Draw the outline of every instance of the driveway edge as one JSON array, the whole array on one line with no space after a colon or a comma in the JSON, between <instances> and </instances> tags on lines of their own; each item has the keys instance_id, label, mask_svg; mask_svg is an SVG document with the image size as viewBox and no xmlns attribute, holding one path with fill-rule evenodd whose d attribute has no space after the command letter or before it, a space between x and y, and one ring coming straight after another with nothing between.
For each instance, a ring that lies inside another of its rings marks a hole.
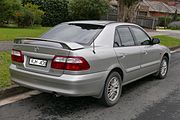
<instances>
[{"instance_id":1,"label":"driveway edge","mask_svg":"<svg viewBox=\"0 0 180 120\"><path fill-rule=\"evenodd\" d=\"M13 85L7 88L1 89L0 90L0 100L10 97L16 95L21 94L26 92L31 91L31 89L19 86L20 85Z\"/></svg>"}]
</instances>

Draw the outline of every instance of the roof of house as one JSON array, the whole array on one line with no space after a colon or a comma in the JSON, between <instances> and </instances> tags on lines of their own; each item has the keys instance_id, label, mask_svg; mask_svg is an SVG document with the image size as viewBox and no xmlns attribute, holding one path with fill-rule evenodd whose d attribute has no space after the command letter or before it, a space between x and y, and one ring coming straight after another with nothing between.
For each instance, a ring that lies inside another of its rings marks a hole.
<instances>
[{"instance_id":1,"label":"roof of house","mask_svg":"<svg viewBox=\"0 0 180 120\"><path fill-rule=\"evenodd\" d=\"M176 9L178 10L178 14L180 14L180 9L178 9L174 6L170 6L164 3L165 2L156 1L142 0L144 1L140 2L140 4L145 6L149 6L149 11L154 12L170 13L172 14L175 13Z\"/></svg>"}]
</instances>

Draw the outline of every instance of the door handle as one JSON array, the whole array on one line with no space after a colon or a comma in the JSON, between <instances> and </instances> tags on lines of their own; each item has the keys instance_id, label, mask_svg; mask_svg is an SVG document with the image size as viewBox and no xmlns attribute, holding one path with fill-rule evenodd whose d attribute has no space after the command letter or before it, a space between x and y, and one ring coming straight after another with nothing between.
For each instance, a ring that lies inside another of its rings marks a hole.
<instances>
[{"instance_id":1,"label":"door handle","mask_svg":"<svg viewBox=\"0 0 180 120\"><path fill-rule=\"evenodd\" d=\"M121 59L125 58L127 56L123 55L119 55L118 57Z\"/></svg>"},{"instance_id":2,"label":"door handle","mask_svg":"<svg viewBox=\"0 0 180 120\"><path fill-rule=\"evenodd\" d=\"M146 55L149 53L146 51L144 51L143 54Z\"/></svg>"}]
</instances>

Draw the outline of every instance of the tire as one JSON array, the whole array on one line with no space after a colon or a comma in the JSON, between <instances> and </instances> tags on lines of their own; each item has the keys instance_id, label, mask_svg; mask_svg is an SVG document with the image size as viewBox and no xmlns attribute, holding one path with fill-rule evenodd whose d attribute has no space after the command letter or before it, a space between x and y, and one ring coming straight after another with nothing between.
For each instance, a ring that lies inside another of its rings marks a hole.
<instances>
[{"instance_id":1,"label":"tire","mask_svg":"<svg viewBox=\"0 0 180 120\"><path fill-rule=\"evenodd\" d=\"M122 79L119 73L117 72L112 72L108 77L105 83L103 94L101 98L100 97L100 102L102 102L105 106L109 107L114 105L118 103L120 97L122 92ZM113 84L113 88L112 86Z\"/></svg>"},{"instance_id":2,"label":"tire","mask_svg":"<svg viewBox=\"0 0 180 120\"><path fill-rule=\"evenodd\" d=\"M169 61L167 57L165 55L162 59L159 70L157 74L157 78L159 79L163 79L166 78L168 71L168 69L169 65L168 67L169 62L168 64Z\"/></svg>"}]
</instances>

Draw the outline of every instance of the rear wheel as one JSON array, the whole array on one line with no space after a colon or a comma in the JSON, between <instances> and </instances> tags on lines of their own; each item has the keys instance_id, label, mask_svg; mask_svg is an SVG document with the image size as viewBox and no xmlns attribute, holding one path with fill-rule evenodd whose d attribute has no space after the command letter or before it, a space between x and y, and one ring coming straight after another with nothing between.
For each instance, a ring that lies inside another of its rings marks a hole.
<instances>
[{"instance_id":1,"label":"rear wheel","mask_svg":"<svg viewBox=\"0 0 180 120\"><path fill-rule=\"evenodd\" d=\"M101 100L102 103L107 106L112 106L118 103L119 99L121 95L122 89L122 80L120 74L117 72L112 72L108 77L105 84L103 94L100 100Z\"/></svg>"},{"instance_id":2,"label":"rear wheel","mask_svg":"<svg viewBox=\"0 0 180 120\"><path fill-rule=\"evenodd\" d=\"M168 68L168 59L165 55L162 60L160 65L159 72L157 74L157 78L162 79L163 79L167 76Z\"/></svg>"}]
</instances>

